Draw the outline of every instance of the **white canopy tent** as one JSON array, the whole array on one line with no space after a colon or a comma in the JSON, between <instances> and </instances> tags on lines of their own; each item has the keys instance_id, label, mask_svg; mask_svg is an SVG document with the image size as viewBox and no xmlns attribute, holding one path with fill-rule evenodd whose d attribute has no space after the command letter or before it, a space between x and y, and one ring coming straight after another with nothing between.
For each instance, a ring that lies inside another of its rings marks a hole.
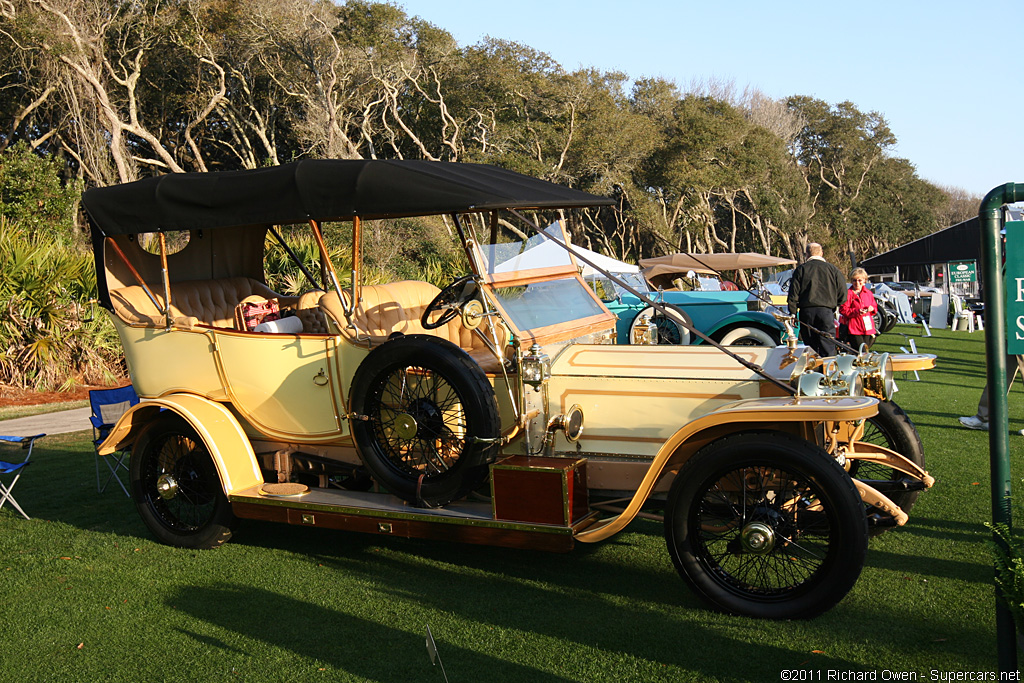
<instances>
[{"instance_id":1,"label":"white canopy tent","mask_svg":"<svg viewBox=\"0 0 1024 683\"><path fill-rule=\"evenodd\" d=\"M494 273L567 265L569 261L568 253L561 245L550 240L545 241L499 264L493 269ZM576 253L602 269L614 273L636 273L640 270L637 265L626 263L579 246L570 244L570 248ZM584 261L577 259L577 264L584 278L599 274L596 270ZM562 233L556 224L546 230L557 239L562 240Z\"/></svg>"}]
</instances>

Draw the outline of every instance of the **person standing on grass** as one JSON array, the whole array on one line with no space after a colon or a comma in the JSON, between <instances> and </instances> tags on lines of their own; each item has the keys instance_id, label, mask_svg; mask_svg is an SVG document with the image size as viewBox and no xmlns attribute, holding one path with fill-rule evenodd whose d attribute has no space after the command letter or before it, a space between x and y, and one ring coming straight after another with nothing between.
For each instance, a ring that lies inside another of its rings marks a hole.
<instances>
[{"instance_id":1,"label":"person standing on grass","mask_svg":"<svg viewBox=\"0 0 1024 683\"><path fill-rule=\"evenodd\" d=\"M959 417L959 424L970 429L987 431L989 427L989 385L987 381L980 397L975 416L965 416ZM1006 358L1006 383L1007 393L1009 393L1018 371L1024 376L1024 355L1014 355L1008 354ZM1006 229L1004 226L1000 232L1003 246L1003 275L1005 275L1005 251ZM1024 428L1017 433L1024 435Z\"/></svg>"},{"instance_id":2,"label":"person standing on grass","mask_svg":"<svg viewBox=\"0 0 1024 683\"><path fill-rule=\"evenodd\" d=\"M845 342L851 345L855 350L859 350L862 344L868 348L872 346L877 332L874 321L874 315L877 310L877 304L872 293L865 285L868 278L866 271L862 268L856 268L851 272L850 279L853 286L847 292L846 301L839 307L840 317L840 329L845 331Z\"/></svg>"},{"instance_id":3,"label":"person standing on grass","mask_svg":"<svg viewBox=\"0 0 1024 683\"><path fill-rule=\"evenodd\" d=\"M834 311L847 300L846 278L842 272L824 259L821 244L811 242L807 245L806 252L807 259L794 270L789 286L787 304L791 314L798 314L801 340L821 356L832 356L836 354L835 337L836 325Z\"/></svg>"},{"instance_id":4,"label":"person standing on grass","mask_svg":"<svg viewBox=\"0 0 1024 683\"><path fill-rule=\"evenodd\" d=\"M964 427L977 430L989 430L989 386L987 381L978 403L976 415L960 417L958 422ZM1024 377L1024 355L1008 355L1006 361L1006 381L1007 391L1008 393L1018 372L1018 369ZM1024 435L1024 430L1020 430L1019 434Z\"/></svg>"}]
</instances>

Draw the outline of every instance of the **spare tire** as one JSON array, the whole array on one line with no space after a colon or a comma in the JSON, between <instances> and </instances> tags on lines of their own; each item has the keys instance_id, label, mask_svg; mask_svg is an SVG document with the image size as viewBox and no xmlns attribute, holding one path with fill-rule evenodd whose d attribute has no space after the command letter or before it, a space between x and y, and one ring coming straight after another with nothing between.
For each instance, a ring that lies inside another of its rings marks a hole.
<instances>
[{"instance_id":1,"label":"spare tire","mask_svg":"<svg viewBox=\"0 0 1024 683\"><path fill-rule=\"evenodd\" d=\"M463 350L448 341L428 335L406 335L389 341L369 353L357 370L351 387L350 416L353 437L365 467L379 484L394 495L419 506L438 507L465 496L486 479L489 465L497 455L500 435L500 419L493 389L479 365Z\"/></svg>"}]
</instances>

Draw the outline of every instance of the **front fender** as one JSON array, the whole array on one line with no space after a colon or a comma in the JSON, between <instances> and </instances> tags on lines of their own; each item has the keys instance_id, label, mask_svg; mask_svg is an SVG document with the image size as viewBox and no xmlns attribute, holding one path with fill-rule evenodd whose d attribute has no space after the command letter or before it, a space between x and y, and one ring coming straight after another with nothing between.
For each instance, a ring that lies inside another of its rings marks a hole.
<instances>
[{"instance_id":1,"label":"front fender","mask_svg":"<svg viewBox=\"0 0 1024 683\"><path fill-rule=\"evenodd\" d=\"M186 394L174 394L160 398L144 400L126 412L111 430L108 436L98 447L98 454L106 455L128 447L133 444L144 426L155 420L162 410L169 410L183 418L197 433L209 451L217 468L225 495L261 484L263 479L258 462L249 440L239 423L226 407L219 403L198 396Z\"/></svg>"},{"instance_id":2,"label":"front fender","mask_svg":"<svg viewBox=\"0 0 1024 683\"><path fill-rule=\"evenodd\" d=\"M703 331L706 336L715 338L720 331L730 328L741 326L755 326L778 331L783 339L786 333L785 326L769 314L761 311L742 311L731 314L720 319ZM699 344L704 342L698 337L694 343Z\"/></svg>"},{"instance_id":3,"label":"front fender","mask_svg":"<svg viewBox=\"0 0 1024 683\"><path fill-rule=\"evenodd\" d=\"M592 525L575 536L580 542L595 542L604 540L627 526L638 513L677 450L689 440L705 430L724 424L741 423L752 425L759 423L841 421L854 421L868 418L877 414L878 399L870 397L768 397L736 401L698 418L685 425L663 444L625 510L617 516Z\"/></svg>"}]
</instances>

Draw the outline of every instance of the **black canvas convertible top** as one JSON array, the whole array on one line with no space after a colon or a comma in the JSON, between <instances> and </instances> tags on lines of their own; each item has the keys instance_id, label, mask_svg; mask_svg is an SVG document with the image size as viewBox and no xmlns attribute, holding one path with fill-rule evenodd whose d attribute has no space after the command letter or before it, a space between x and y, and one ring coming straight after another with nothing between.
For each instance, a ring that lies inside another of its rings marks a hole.
<instances>
[{"instance_id":1,"label":"black canvas convertible top","mask_svg":"<svg viewBox=\"0 0 1024 683\"><path fill-rule=\"evenodd\" d=\"M612 204L611 200L488 165L407 160L308 160L263 169L202 173L170 174L110 187L90 189L83 195L83 204L97 230L105 236L162 231L298 223L310 220L335 220L443 214L504 208L573 208Z\"/></svg>"}]
</instances>

